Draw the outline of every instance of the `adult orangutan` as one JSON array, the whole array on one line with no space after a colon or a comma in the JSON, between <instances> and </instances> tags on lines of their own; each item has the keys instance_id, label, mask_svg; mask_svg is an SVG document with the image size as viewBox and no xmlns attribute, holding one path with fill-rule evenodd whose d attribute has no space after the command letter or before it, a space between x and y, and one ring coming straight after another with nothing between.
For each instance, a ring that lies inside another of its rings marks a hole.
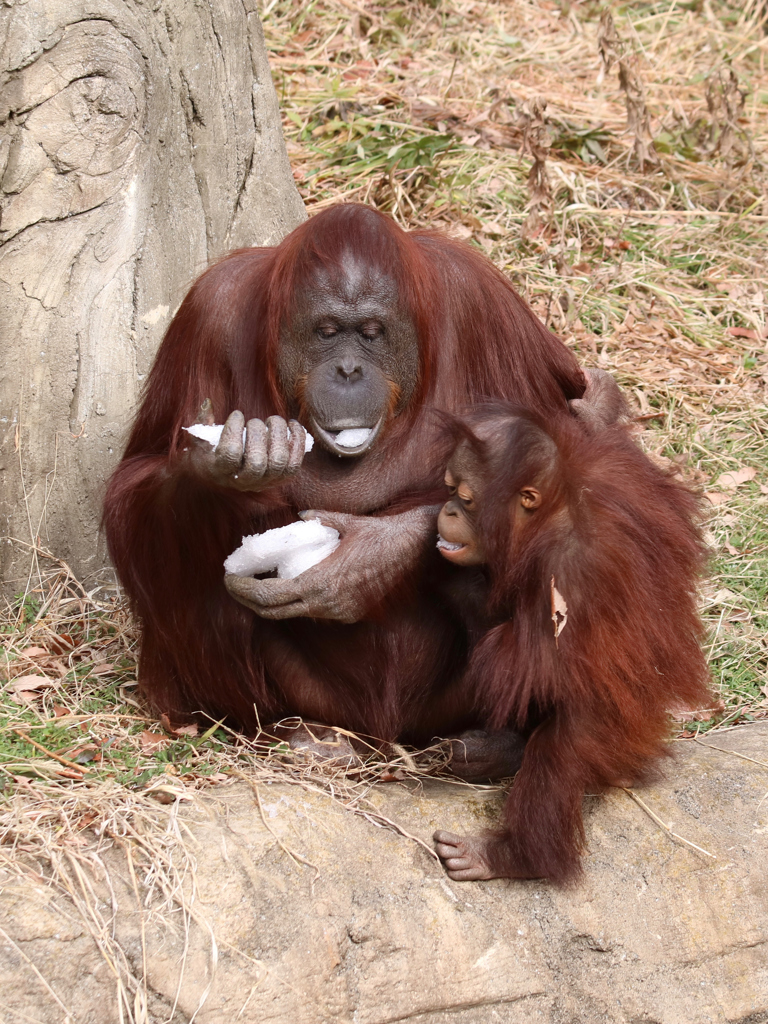
<instances>
[{"instance_id":1,"label":"adult orangutan","mask_svg":"<svg viewBox=\"0 0 768 1024\"><path fill-rule=\"evenodd\" d=\"M642 776L663 751L672 707L701 707L708 698L706 663L699 644L701 626L696 609L695 586L705 549L695 522L696 498L650 462L619 425L589 434L562 412L548 418L507 407L489 406L451 424L455 448L445 477L452 494L439 516L440 550L446 559L465 568L468 578L458 592L461 607L486 617L464 678L453 685L457 691L475 693L484 727L499 731L496 743L508 749L511 729L528 739L498 830L485 836L461 837L441 830L435 834L438 852L455 881L497 877L547 877L564 882L578 874L583 836L581 809L583 796ZM480 738L487 760L493 732ZM470 762L474 739L471 733L466 740Z\"/></svg>"},{"instance_id":2,"label":"adult orangutan","mask_svg":"<svg viewBox=\"0 0 768 1024\"><path fill-rule=\"evenodd\" d=\"M139 672L140 686L156 708L175 718L198 710L248 731L289 714L385 738L427 736L475 725L471 700L441 702L442 689L467 661L468 639L461 621L441 597L439 556L434 547L436 505L443 499L442 465L430 452L437 423L432 407L454 412L483 397L515 400L547 417L573 408L585 422L616 419L622 403L617 387L606 374L586 378L565 346L543 326L499 271L471 247L428 231L404 232L390 219L363 205L340 205L309 219L276 247L235 251L201 275L182 303L160 348L122 461L109 483L104 522L114 563L144 631ZM343 536L332 557L291 580L224 578L222 564L244 536L285 524L312 507ZM195 441L181 429L197 421L201 408L208 420L226 424L218 447ZM350 449L337 442L340 430L368 427L367 439ZM315 449L303 457L304 430L286 418L294 417L316 437Z\"/></svg>"}]
</instances>

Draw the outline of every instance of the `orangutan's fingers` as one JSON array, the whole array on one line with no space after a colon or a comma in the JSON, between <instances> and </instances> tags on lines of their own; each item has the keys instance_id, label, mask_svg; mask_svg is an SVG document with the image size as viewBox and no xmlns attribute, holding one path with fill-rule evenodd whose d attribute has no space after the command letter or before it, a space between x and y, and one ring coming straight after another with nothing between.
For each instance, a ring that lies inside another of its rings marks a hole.
<instances>
[{"instance_id":1,"label":"orangutan's fingers","mask_svg":"<svg viewBox=\"0 0 768 1024\"><path fill-rule=\"evenodd\" d=\"M223 472L233 474L239 472L241 466L243 454L243 443L242 438L244 426L244 417L241 411L234 411L229 416L224 425L221 437L215 450L215 459L218 466Z\"/></svg>"},{"instance_id":2,"label":"orangutan's fingers","mask_svg":"<svg viewBox=\"0 0 768 1024\"><path fill-rule=\"evenodd\" d=\"M289 441L289 453L287 471L288 474L293 474L297 472L302 464L305 452L306 442L306 431L304 427L295 420L290 420L289 425L290 436Z\"/></svg>"},{"instance_id":3,"label":"orangutan's fingers","mask_svg":"<svg viewBox=\"0 0 768 1024\"><path fill-rule=\"evenodd\" d=\"M283 620L298 617L310 617L311 613L305 601L301 600L287 604L276 606L262 606L254 605L253 609L261 618L273 621Z\"/></svg>"},{"instance_id":4,"label":"orangutan's fingers","mask_svg":"<svg viewBox=\"0 0 768 1024\"><path fill-rule=\"evenodd\" d=\"M459 835L443 830L436 830L433 834L433 840L436 845L436 850L441 857L456 856L463 839Z\"/></svg>"},{"instance_id":5,"label":"orangutan's fingers","mask_svg":"<svg viewBox=\"0 0 768 1024\"><path fill-rule=\"evenodd\" d=\"M444 830L438 830L433 835L436 852L443 862L449 877L455 881L466 881L485 880L496 877L481 853L486 841L479 837L462 837Z\"/></svg>"},{"instance_id":6,"label":"orangutan's fingers","mask_svg":"<svg viewBox=\"0 0 768 1024\"><path fill-rule=\"evenodd\" d=\"M268 435L267 449L268 453L268 472L270 476L280 476L284 475L288 465L289 457L288 432L288 425L282 417L276 416L271 416L267 419Z\"/></svg>"},{"instance_id":7,"label":"orangutan's fingers","mask_svg":"<svg viewBox=\"0 0 768 1024\"><path fill-rule=\"evenodd\" d=\"M271 579L261 580L249 577L240 577L233 574L226 574L224 578L225 587L232 596L262 613L262 610L284 606L303 599L300 588L296 587L293 580L283 580Z\"/></svg>"},{"instance_id":8,"label":"orangutan's fingers","mask_svg":"<svg viewBox=\"0 0 768 1024\"><path fill-rule=\"evenodd\" d=\"M583 422L588 429L595 430L612 425L628 415L628 409L624 395L613 377L607 371L596 369L584 370L586 389L582 398L569 401L569 407L574 415Z\"/></svg>"},{"instance_id":9,"label":"orangutan's fingers","mask_svg":"<svg viewBox=\"0 0 768 1024\"><path fill-rule=\"evenodd\" d=\"M347 533L354 522L362 520L361 526L369 525L373 517L368 517L356 516L346 513L332 512L321 510L306 510L298 513L300 519L305 521L314 520L319 520L322 524L336 529L342 538ZM380 523L381 519L376 521Z\"/></svg>"},{"instance_id":10,"label":"orangutan's fingers","mask_svg":"<svg viewBox=\"0 0 768 1024\"><path fill-rule=\"evenodd\" d=\"M454 881L471 881L486 880L491 877L483 867L477 864L467 867L453 867L450 861L446 861L445 866L448 877Z\"/></svg>"},{"instance_id":11,"label":"orangutan's fingers","mask_svg":"<svg viewBox=\"0 0 768 1024\"><path fill-rule=\"evenodd\" d=\"M238 475L240 487L245 489L262 481L267 471L268 462L267 447L267 428L265 423L258 419L250 419L246 426L246 435L243 465Z\"/></svg>"}]
</instances>

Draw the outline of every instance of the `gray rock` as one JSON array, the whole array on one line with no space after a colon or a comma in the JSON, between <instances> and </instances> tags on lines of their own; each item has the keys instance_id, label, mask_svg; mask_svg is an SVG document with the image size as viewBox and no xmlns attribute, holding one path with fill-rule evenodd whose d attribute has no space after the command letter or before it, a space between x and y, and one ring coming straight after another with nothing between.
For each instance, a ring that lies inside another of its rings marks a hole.
<instances>
[{"instance_id":1,"label":"gray rock","mask_svg":"<svg viewBox=\"0 0 768 1024\"><path fill-rule=\"evenodd\" d=\"M678 743L665 780L637 794L676 833L715 855L715 860L670 837L622 790L585 802L588 840L584 883L564 891L544 882L451 883L423 845L347 810L326 795L283 784L260 787L263 820L247 783L207 791L182 807L166 809L187 851L186 860L170 841L167 850L181 874L168 902L147 893L153 878L134 843L135 887L124 847L116 845L101 856L111 881L92 879L102 918L110 922L129 979L123 1020L226 1024L323 1024L327 1022L439 1024L699 1024L768 1021L768 724L758 724L698 742ZM107 935L41 880L7 878L0 895L0 1019L41 1021L117 1022L115 977L94 938L108 951ZM437 781L412 789L396 784L376 787L369 796L376 810L427 844L435 826L470 832L493 822L502 794ZM140 988L144 959L147 973L146 1008Z\"/></svg>"}]
</instances>

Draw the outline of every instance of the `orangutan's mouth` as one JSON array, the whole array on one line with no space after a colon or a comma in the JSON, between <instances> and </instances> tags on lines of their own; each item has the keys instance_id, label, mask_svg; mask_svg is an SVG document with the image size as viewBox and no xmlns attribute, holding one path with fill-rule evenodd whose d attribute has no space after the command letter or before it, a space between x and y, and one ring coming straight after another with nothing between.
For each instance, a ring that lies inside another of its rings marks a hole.
<instances>
[{"instance_id":1,"label":"orangutan's mouth","mask_svg":"<svg viewBox=\"0 0 768 1024\"><path fill-rule=\"evenodd\" d=\"M326 429L313 421L312 426L312 433L327 450L340 457L357 457L370 450L381 431L384 421L383 416L374 427L346 427L339 429L330 428Z\"/></svg>"},{"instance_id":2,"label":"orangutan's mouth","mask_svg":"<svg viewBox=\"0 0 768 1024\"><path fill-rule=\"evenodd\" d=\"M459 543L450 542L438 534L437 547L441 552L456 552L461 550L467 545Z\"/></svg>"}]
</instances>

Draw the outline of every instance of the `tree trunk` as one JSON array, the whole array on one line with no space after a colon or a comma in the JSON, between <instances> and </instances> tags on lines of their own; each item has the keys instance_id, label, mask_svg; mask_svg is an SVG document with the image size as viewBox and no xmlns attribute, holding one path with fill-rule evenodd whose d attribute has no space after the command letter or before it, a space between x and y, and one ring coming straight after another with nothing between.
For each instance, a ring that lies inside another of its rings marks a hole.
<instances>
[{"instance_id":1,"label":"tree trunk","mask_svg":"<svg viewBox=\"0 0 768 1024\"><path fill-rule=\"evenodd\" d=\"M272 245L305 218L302 204L294 185L281 132L277 100L270 74L255 0L54 0L33 0L3 8L0 14L0 68L0 331L4 340L0 386L0 510L4 531L0 561L9 588L22 589L31 565L29 545L41 544L68 562L79 575L101 567L107 558L98 530L104 484L117 461L151 361L168 322L194 277L214 258L237 246Z\"/></svg>"}]
</instances>

